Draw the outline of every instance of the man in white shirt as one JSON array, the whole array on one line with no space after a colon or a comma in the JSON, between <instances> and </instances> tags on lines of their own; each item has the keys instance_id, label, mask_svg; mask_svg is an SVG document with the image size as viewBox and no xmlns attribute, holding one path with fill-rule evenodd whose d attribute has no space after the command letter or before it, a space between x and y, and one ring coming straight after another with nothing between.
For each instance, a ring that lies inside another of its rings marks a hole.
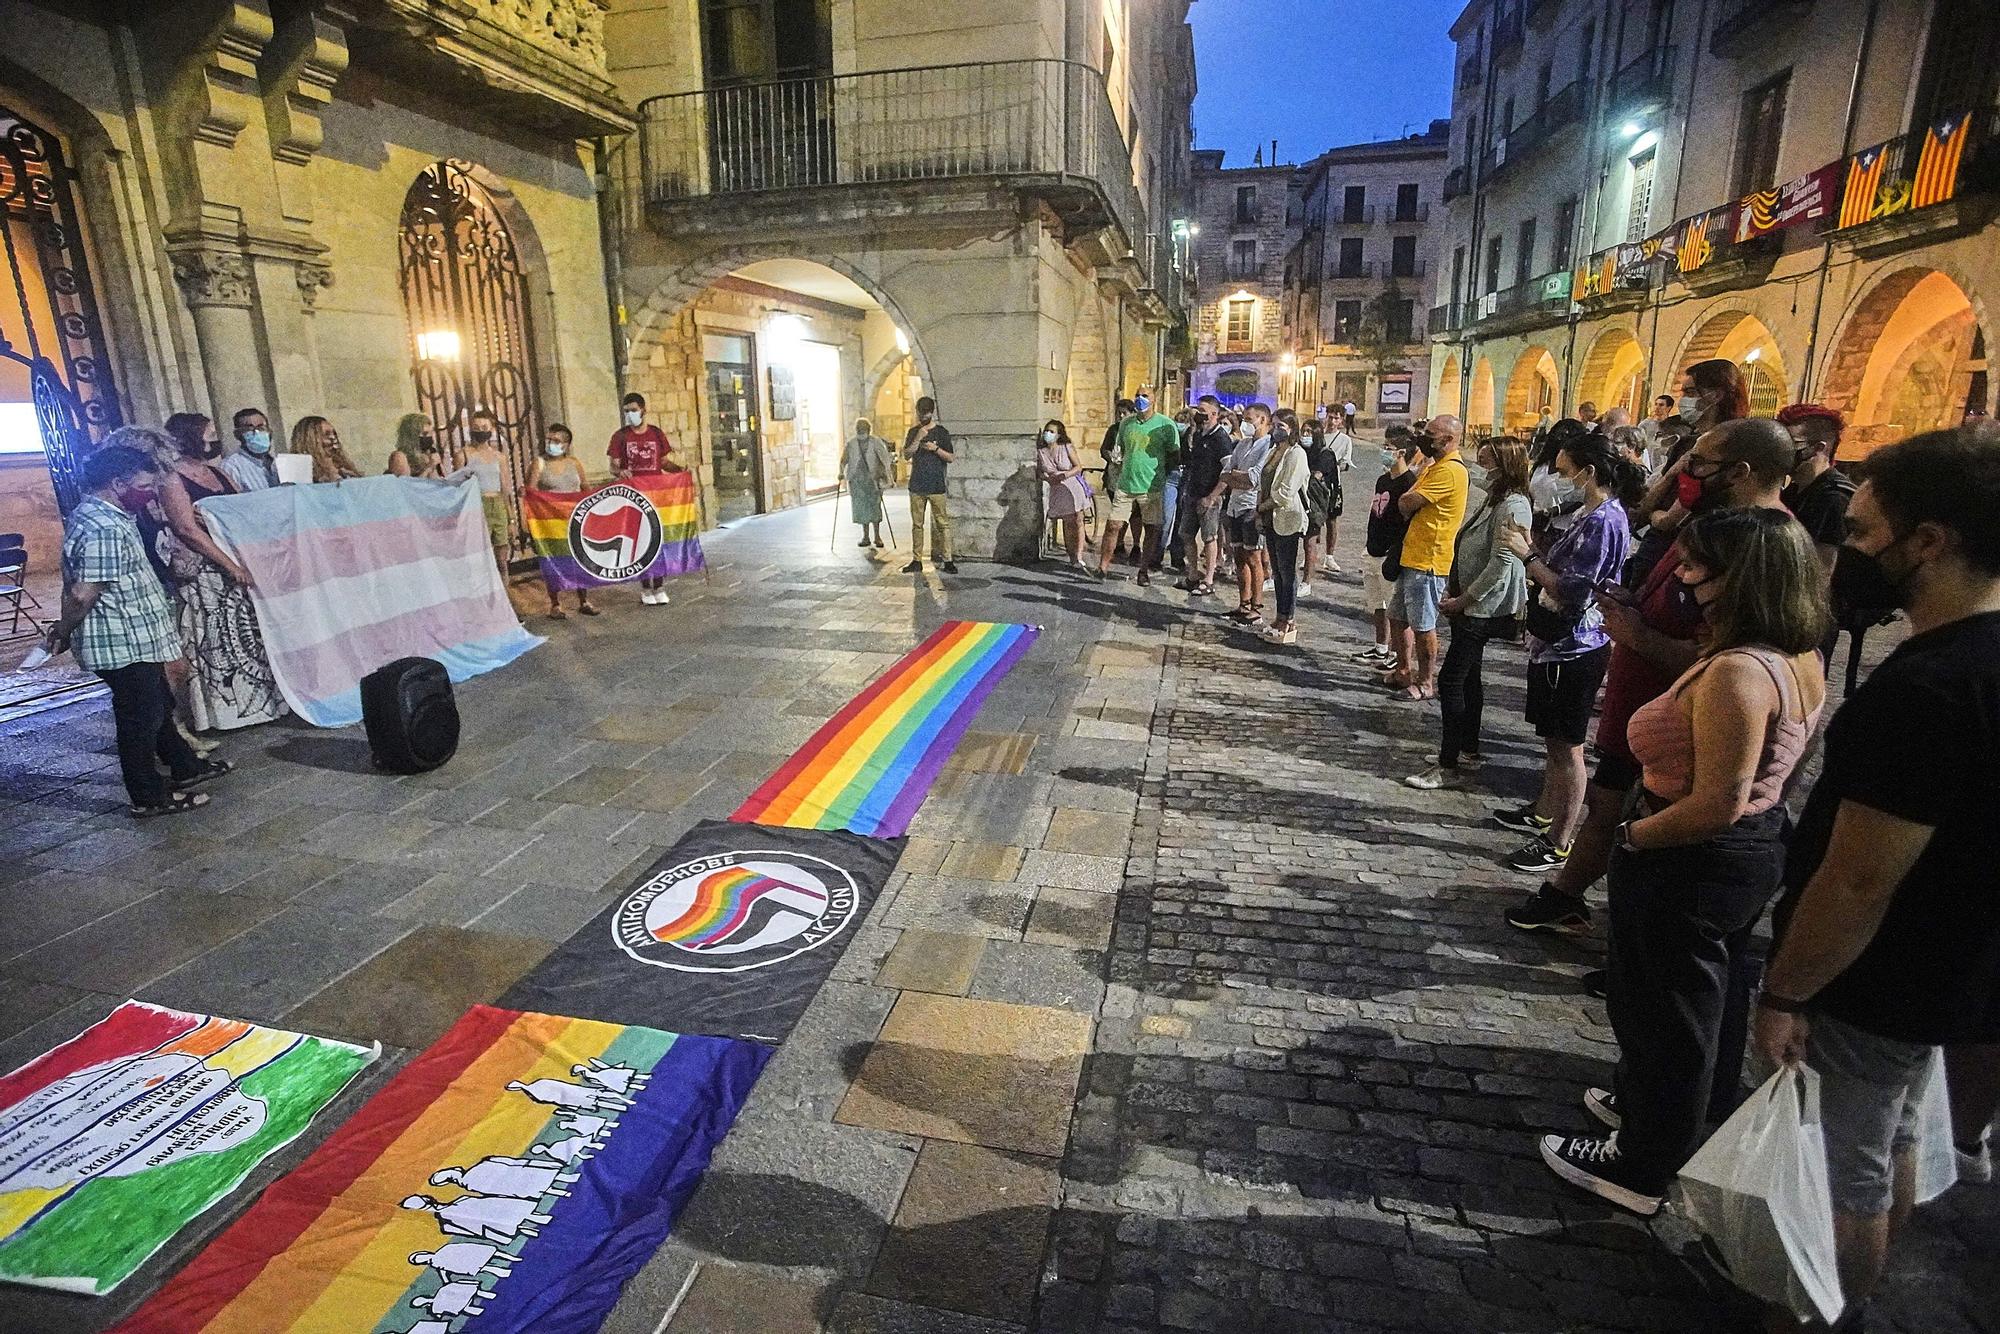
<instances>
[{"instance_id":1,"label":"man in white shirt","mask_svg":"<svg viewBox=\"0 0 2000 1334\"><path fill-rule=\"evenodd\" d=\"M1231 618L1244 625L1261 626L1260 604L1267 566L1257 506L1263 467L1272 450L1272 410L1262 403L1252 403L1244 415L1254 434L1251 439L1241 441L1225 466L1220 485L1226 491L1225 528L1238 560L1239 606Z\"/></svg>"},{"instance_id":2,"label":"man in white shirt","mask_svg":"<svg viewBox=\"0 0 2000 1334\"><path fill-rule=\"evenodd\" d=\"M273 446L267 418L261 410L247 407L237 410L232 419L232 431L238 446L219 462L219 468L242 493L270 488L278 483L273 453Z\"/></svg>"}]
</instances>

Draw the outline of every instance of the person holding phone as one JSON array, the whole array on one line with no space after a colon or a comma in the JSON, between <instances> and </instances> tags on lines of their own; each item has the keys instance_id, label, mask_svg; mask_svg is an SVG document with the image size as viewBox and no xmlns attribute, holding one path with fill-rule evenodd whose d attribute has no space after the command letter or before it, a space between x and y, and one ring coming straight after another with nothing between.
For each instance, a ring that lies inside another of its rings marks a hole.
<instances>
[{"instance_id":1,"label":"person holding phone","mask_svg":"<svg viewBox=\"0 0 2000 1334\"><path fill-rule=\"evenodd\" d=\"M904 573L922 573L927 515L931 538L930 549L943 574L956 574L946 490L947 467L955 459L950 432L938 420L936 400L926 395L916 405L920 421L907 432L903 453L911 465L908 488L912 528L912 559L903 568Z\"/></svg>"}]
</instances>

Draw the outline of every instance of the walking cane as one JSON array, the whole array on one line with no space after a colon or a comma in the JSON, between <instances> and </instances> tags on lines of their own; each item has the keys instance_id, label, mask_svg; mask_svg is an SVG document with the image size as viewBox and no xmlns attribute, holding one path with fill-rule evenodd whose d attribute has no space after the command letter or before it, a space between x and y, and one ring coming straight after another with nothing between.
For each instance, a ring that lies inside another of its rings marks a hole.
<instances>
[{"instance_id":1,"label":"walking cane","mask_svg":"<svg viewBox=\"0 0 2000 1334\"><path fill-rule=\"evenodd\" d=\"M838 503L844 478L844 473L842 477L837 477L835 494L833 498L835 502L833 509L834 519L830 536L829 549L830 553L837 551L840 522L838 516Z\"/></svg>"}]
</instances>

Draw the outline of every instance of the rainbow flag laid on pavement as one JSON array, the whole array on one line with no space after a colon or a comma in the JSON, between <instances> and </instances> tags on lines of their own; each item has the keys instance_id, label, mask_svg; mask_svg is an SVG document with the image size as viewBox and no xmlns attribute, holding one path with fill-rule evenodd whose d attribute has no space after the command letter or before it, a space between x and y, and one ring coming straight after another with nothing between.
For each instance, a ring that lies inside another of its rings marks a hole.
<instances>
[{"instance_id":1,"label":"rainbow flag laid on pavement","mask_svg":"<svg viewBox=\"0 0 2000 1334\"><path fill-rule=\"evenodd\" d=\"M544 580L551 590L589 588L641 578L675 577L704 569L692 472L682 472L643 474L582 493L523 492L523 509L527 538L539 559Z\"/></svg>"},{"instance_id":2,"label":"rainbow flag laid on pavement","mask_svg":"<svg viewBox=\"0 0 2000 1334\"><path fill-rule=\"evenodd\" d=\"M989 693L1038 638L1040 627L1013 624L950 621L900 660L823 726L730 817L733 821L769 826L847 831L875 838L901 838L935 778Z\"/></svg>"},{"instance_id":3,"label":"rainbow flag laid on pavement","mask_svg":"<svg viewBox=\"0 0 2000 1334\"><path fill-rule=\"evenodd\" d=\"M109 1293L191 1221L233 1190L262 1160L298 1136L314 1115L378 1054L376 1050L270 1028L127 1001L84 1032L0 1079L0 1279L88 1294Z\"/></svg>"},{"instance_id":4,"label":"rainbow flag laid on pavement","mask_svg":"<svg viewBox=\"0 0 2000 1334\"><path fill-rule=\"evenodd\" d=\"M598 1329L626 1281L661 1244L769 1056L755 1044L478 1006L409 1065L118 1329L125 1334L197 1334L391 1330L439 1334L469 1326L483 1334L580 1334Z\"/></svg>"}]
</instances>

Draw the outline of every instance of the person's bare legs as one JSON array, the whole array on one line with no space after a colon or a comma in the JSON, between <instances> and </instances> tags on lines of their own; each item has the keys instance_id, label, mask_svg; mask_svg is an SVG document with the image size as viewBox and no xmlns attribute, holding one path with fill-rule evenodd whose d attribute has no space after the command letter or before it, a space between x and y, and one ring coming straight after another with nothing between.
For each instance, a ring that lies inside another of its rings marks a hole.
<instances>
[{"instance_id":1,"label":"person's bare legs","mask_svg":"<svg viewBox=\"0 0 2000 1334\"><path fill-rule=\"evenodd\" d=\"M2000 1044L1964 1043L1945 1047L1945 1067L1954 1143L1961 1151L1976 1154L2000 1110Z\"/></svg>"},{"instance_id":2,"label":"person's bare legs","mask_svg":"<svg viewBox=\"0 0 2000 1334\"><path fill-rule=\"evenodd\" d=\"M1304 544L1304 581L1308 583L1321 571L1321 559L1325 550L1325 539L1321 530L1315 530L1307 535Z\"/></svg>"},{"instance_id":3,"label":"person's bare legs","mask_svg":"<svg viewBox=\"0 0 2000 1334\"><path fill-rule=\"evenodd\" d=\"M1326 522L1323 544L1325 559L1324 573L1331 574L1340 573L1340 568L1334 554L1337 548L1339 518L1330 516Z\"/></svg>"},{"instance_id":4,"label":"person's bare legs","mask_svg":"<svg viewBox=\"0 0 2000 1334\"><path fill-rule=\"evenodd\" d=\"M1203 540L1202 545L1202 567L1201 582L1212 588L1219 559L1221 544L1219 540Z\"/></svg>"},{"instance_id":5,"label":"person's bare legs","mask_svg":"<svg viewBox=\"0 0 2000 1334\"><path fill-rule=\"evenodd\" d=\"M1063 519L1066 547L1069 553L1071 564L1080 566L1083 562L1083 532L1081 516L1074 514Z\"/></svg>"},{"instance_id":6,"label":"person's bare legs","mask_svg":"<svg viewBox=\"0 0 2000 1334\"><path fill-rule=\"evenodd\" d=\"M1140 516L1135 507L1135 514L1130 527L1134 544L1134 553L1138 575L1147 577L1153 565L1154 552L1150 538L1157 536L1157 529L1149 524Z\"/></svg>"},{"instance_id":7,"label":"person's bare legs","mask_svg":"<svg viewBox=\"0 0 2000 1334\"><path fill-rule=\"evenodd\" d=\"M1386 608L1377 608L1371 612L1374 635L1374 641L1378 647L1390 652L1390 625Z\"/></svg>"},{"instance_id":8,"label":"person's bare legs","mask_svg":"<svg viewBox=\"0 0 2000 1334\"><path fill-rule=\"evenodd\" d=\"M1421 631L1412 631L1414 642L1414 666L1412 683L1410 688L1413 698L1422 699L1434 698L1436 694L1436 676L1438 661L1438 635L1435 629Z\"/></svg>"},{"instance_id":9,"label":"person's bare legs","mask_svg":"<svg viewBox=\"0 0 2000 1334\"><path fill-rule=\"evenodd\" d=\"M1552 822L1547 836L1558 849L1566 849L1572 846L1581 814L1586 774L1584 746L1555 738L1545 738L1545 780L1542 799L1538 804L1539 812Z\"/></svg>"},{"instance_id":10,"label":"person's bare legs","mask_svg":"<svg viewBox=\"0 0 2000 1334\"><path fill-rule=\"evenodd\" d=\"M1836 1208L1833 1215L1837 1263L1842 1293L1852 1311L1871 1296L1885 1269L1889 1245L1907 1223L1915 1206L1916 1168L1914 1149L1903 1149L1893 1155L1892 1204L1886 1213L1871 1216L1848 1213Z\"/></svg>"},{"instance_id":11,"label":"person's bare legs","mask_svg":"<svg viewBox=\"0 0 2000 1334\"><path fill-rule=\"evenodd\" d=\"M1387 683L1396 688L1408 687L1413 681L1413 656L1410 625L1390 614L1388 621L1390 636L1390 646L1394 654L1394 661L1388 669Z\"/></svg>"},{"instance_id":12,"label":"person's bare legs","mask_svg":"<svg viewBox=\"0 0 2000 1334\"><path fill-rule=\"evenodd\" d=\"M1108 573L1113 554L1124 532L1125 523L1115 520L1108 520L1101 541L1097 571L1100 576Z\"/></svg>"}]
</instances>

